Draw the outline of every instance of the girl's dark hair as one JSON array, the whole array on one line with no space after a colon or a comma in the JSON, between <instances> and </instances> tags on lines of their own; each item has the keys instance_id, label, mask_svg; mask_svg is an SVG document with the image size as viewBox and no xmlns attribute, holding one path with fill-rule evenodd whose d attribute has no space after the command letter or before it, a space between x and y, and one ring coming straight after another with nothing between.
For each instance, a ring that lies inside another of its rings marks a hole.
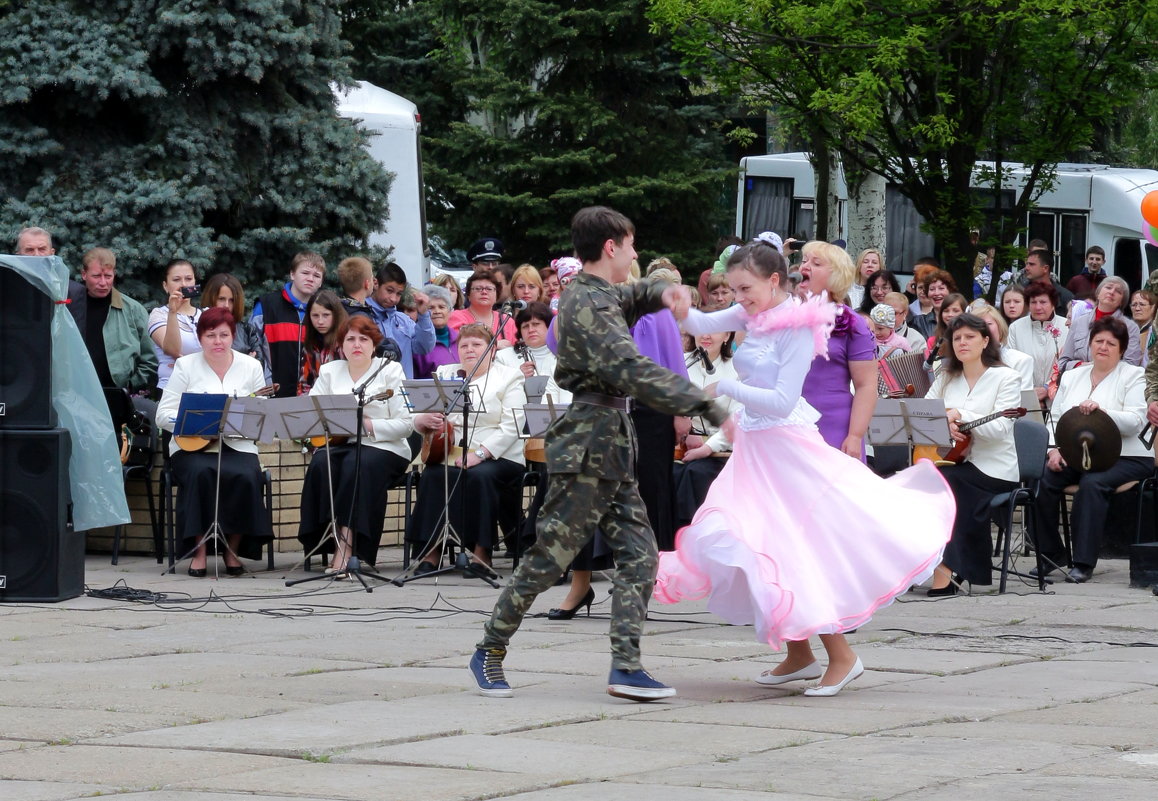
<instances>
[{"instance_id":1,"label":"girl's dark hair","mask_svg":"<svg viewBox=\"0 0 1158 801\"><path fill-rule=\"evenodd\" d=\"M197 277L197 273L196 269L191 262L186 259L177 258L169 261L164 268L165 279L168 280L171 269L177 266L186 265L190 268L193 273L195 281Z\"/></svg>"},{"instance_id":2,"label":"girl's dark hair","mask_svg":"<svg viewBox=\"0 0 1158 801\"><path fill-rule=\"evenodd\" d=\"M983 318L967 312L960 315L950 323L947 329L947 340L946 347L947 351L941 361L939 370L952 377L959 375L963 372L963 364L957 357L952 345L952 338L957 331L967 328L976 332L981 336L987 338L988 342L981 356L982 363L987 367L1000 366L1004 365L1000 357L1000 343L991 336L987 323Z\"/></svg>"},{"instance_id":3,"label":"girl's dark hair","mask_svg":"<svg viewBox=\"0 0 1158 801\"><path fill-rule=\"evenodd\" d=\"M773 247L761 241L742 246L735 251L729 258L726 265L726 272L735 269L746 269L762 278L769 279L775 273L780 276L779 286L785 291L790 291L787 270L787 265L782 255Z\"/></svg>"},{"instance_id":4,"label":"girl's dark hair","mask_svg":"<svg viewBox=\"0 0 1158 801\"><path fill-rule=\"evenodd\" d=\"M312 296L306 306L303 321L305 329L303 343L306 350L324 351L335 351L340 341L339 335L348 315L340 300L336 294L330 290L320 289ZM316 304L331 311L333 318L333 322L329 331L324 335L320 334L312 325L310 314Z\"/></svg>"},{"instance_id":5,"label":"girl's dark hair","mask_svg":"<svg viewBox=\"0 0 1158 801\"><path fill-rule=\"evenodd\" d=\"M201 300L201 308L206 309L215 307L222 288L229 288L233 297L233 303L230 310L236 320L241 320L244 314L245 302L244 292L240 280L228 273L218 273L208 278L205 284Z\"/></svg>"},{"instance_id":6,"label":"girl's dark hair","mask_svg":"<svg viewBox=\"0 0 1158 801\"><path fill-rule=\"evenodd\" d=\"M862 314L868 315L877 302L872 299L870 290L874 283L880 278L884 278L890 286L890 291L900 293L901 291L899 283L895 275L890 271L886 269L882 269L871 274L866 280L864 285L865 289L864 295L860 306L857 311Z\"/></svg>"},{"instance_id":7,"label":"girl's dark hair","mask_svg":"<svg viewBox=\"0 0 1158 801\"><path fill-rule=\"evenodd\" d=\"M968 310L969 306L969 302L961 293L952 293L945 297L940 307L936 310L935 340L939 340L946 336L946 328L942 319L942 313L945 308L951 305L959 305L963 312Z\"/></svg>"},{"instance_id":8,"label":"girl's dark hair","mask_svg":"<svg viewBox=\"0 0 1158 801\"><path fill-rule=\"evenodd\" d=\"M730 360L734 355L734 345L737 331L730 331L721 346L721 353L720 358L725 361ZM684 353L691 353L697 346L697 338L684 332L681 336L683 349Z\"/></svg>"},{"instance_id":9,"label":"girl's dark hair","mask_svg":"<svg viewBox=\"0 0 1158 801\"><path fill-rule=\"evenodd\" d=\"M1023 316L1028 315L1028 307L1025 289L1017 284L1011 284L1002 291L1001 296L998 301L998 309L1007 324L1011 324L1016 318L1013 319L1009 318L1004 309L1004 299L1007 294L1011 292L1021 295L1023 302Z\"/></svg>"},{"instance_id":10,"label":"girl's dark hair","mask_svg":"<svg viewBox=\"0 0 1158 801\"><path fill-rule=\"evenodd\" d=\"M1119 357L1127 352L1129 344L1129 330L1122 320L1114 316L1107 316L1094 321L1089 328L1088 340L1090 344L1097 333L1109 332L1116 338L1120 346Z\"/></svg>"}]
</instances>

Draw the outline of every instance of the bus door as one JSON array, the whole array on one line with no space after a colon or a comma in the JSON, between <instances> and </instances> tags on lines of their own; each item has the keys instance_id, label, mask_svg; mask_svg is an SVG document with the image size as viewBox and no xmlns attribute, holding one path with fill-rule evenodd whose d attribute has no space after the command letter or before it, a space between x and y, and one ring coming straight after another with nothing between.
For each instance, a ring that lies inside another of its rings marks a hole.
<instances>
[{"instance_id":1,"label":"bus door","mask_svg":"<svg viewBox=\"0 0 1158 801\"><path fill-rule=\"evenodd\" d=\"M1055 257L1053 274L1056 281L1063 286L1074 276L1079 274L1084 264L1087 237L1088 215L1084 213L1078 213L1042 210L1036 210L1029 213L1028 240L1040 239L1046 242Z\"/></svg>"}]
</instances>

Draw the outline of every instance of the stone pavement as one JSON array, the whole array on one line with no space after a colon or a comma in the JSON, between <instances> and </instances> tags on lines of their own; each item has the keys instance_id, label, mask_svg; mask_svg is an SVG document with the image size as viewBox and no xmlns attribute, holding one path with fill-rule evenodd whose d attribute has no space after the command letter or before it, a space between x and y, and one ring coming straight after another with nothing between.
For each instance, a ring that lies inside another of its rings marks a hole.
<instances>
[{"instance_id":1,"label":"stone pavement","mask_svg":"<svg viewBox=\"0 0 1158 801\"><path fill-rule=\"evenodd\" d=\"M1125 561L1106 561L1086 586L1058 584L1045 596L1019 584L1013 593L932 600L911 592L851 637L868 670L836 698L805 698L802 683L785 689L760 688L750 680L780 657L754 640L751 629L722 625L698 604L653 607L643 647L648 669L680 691L671 701L641 706L607 696L609 583L599 581L593 617L558 623L532 617L514 641L506 665L515 697L489 700L472 692L465 666L497 592L478 581L452 576L364 592L344 581L283 586L294 555L280 553L278 571L220 580L167 576L151 559L88 557L89 588L115 585L168 595L160 604L81 598L57 604L0 606L0 801L50 801L112 795L133 801L428 800L517 798L521 801L708 801L864 799L991 801L1008 798L1153 801L1158 775L1158 597L1129 587ZM540 598L535 611L544 614L566 591L557 587ZM383 568L393 576L401 553L391 551Z\"/></svg>"}]
</instances>

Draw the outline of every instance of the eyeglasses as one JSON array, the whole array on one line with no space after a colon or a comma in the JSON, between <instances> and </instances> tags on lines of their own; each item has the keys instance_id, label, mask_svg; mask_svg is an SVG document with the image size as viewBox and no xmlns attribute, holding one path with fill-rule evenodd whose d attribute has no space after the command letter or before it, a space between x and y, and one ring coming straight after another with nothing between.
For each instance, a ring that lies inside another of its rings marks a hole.
<instances>
[{"instance_id":1,"label":"eyeglasses","mask_svg":"<svg viewBox=\"0 0 1158 801\"><path fill-rule=\"evenodd\" d=\"M476 284L469 290L473 293L475 292L484 293L493 293L497 291L493 285L489 284Z\"/></svg>"}]
</instances>

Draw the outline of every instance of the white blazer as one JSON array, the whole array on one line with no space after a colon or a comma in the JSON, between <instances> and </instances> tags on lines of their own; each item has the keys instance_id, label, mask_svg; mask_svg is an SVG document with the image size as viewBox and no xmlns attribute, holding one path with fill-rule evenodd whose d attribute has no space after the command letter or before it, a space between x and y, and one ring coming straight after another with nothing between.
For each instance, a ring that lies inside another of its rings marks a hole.
<instances>
[{"instance_id":1,"label":"white blazer","mask_svg":"<svg viewBox=\"0 0 1158 801\"><path fill-rule=\"evenodd\" d=\"M1018 373L1021 379L1021 390L1034 390L1034 362L1032 357L1005 344L1001 349L1001 358L1004 363Z\"/></svg>"},{"instance_id":2,"label":"white blazer","mask_svg":"<svg viewBox=\"0 0 1158 801\"><path fill-rule=\"evenodd\" d=\"M1085 364L1064 373L1052 408L1050 429L1052 442L1056 422L1065 412L1088 399L1095 401L1114 421L1122 435L1122 456L1151 457L1153 452L1143 446L1138 437L1146 422L1145 380L1143 368L1129 364L1123 360L1095 388L1091 389L1093 364Z\"/></svg>"},{"instance_id":3,"label":"white blazer","mask_svg":"<svg viewBox=\"0 0 1158 801\"><path fill-rule=\"evenodd\" d=\"M1006 409L1017 408L1021 402L1020 376L1012 369L1003 365L986 369L971 390L964 376L960 375L950 378L943 372L938 373L926 398L944 398L947 408L956 408L961 414L960 422L969 422ZM993 478L1018 482L1020 476L1013 434L1013 418L998 418L972 430L972 446L966 458L982 472Z\"/></svg>"},{"instance_id":4,"label":"white blazer","mask_svg":"<svg viewBox=\"0 0 1158 801\"><path fill-rule=\"evenodd\" d=\"M1037 387L1044 387L1048 384L1053 366L1064 349L1070 331L1064 316L1056 315L1051 321L1043 322L1034 321L1027 315L1012 322L1009 328L1008 346L1032 357L1034 361L1033 383Z\"/></svg>"},{"instance_id":5,"label":"white blazer","mask_svg":"<svg viewBox=\"0 0 1158 801\"><path fill-rule=\"evenodd\" d=\"M414 431L412 417L402 396L401 383L406 378L403 368L399 363L390 361L366 388L366 398L391 390L395 393L388 399L367 403L363 411L365 419L369 421L372 433L363 435L362 444L391 452L408 460L412 458L411 450L406 438ZM341 359L321 365L318 377L310 391L309 395L339 395L352 393L356 385L360 385L366 376L355 382L350 375L348 361ZM374 358L366 375L372 374L379 366L381 359Z\"/></svg>"},{"instance_id":6,"label":"white blazer","mask_svg":"<svg viewBox=\"0 0 1158 801\"><path fill-rule=\"evenodd\" d=\"M713 364L713 373L709 374L699 358L692 358L687 364L688 379L696 386L702 389L707 386L722 380L740 380L731 359L718 358ZM704 419L698 417L693 419L693 427L706 429L705 443L716 453L732 450L732 444L719 427L711 424ZM729 396L721 396L714 399L714 404L723 408L730 416L743 409L739 402ZM690 353L685 353L685 359L691 357Z\"/></svg>"},{"instance_id":7,"label":"white blazer","mask_svg":"<svg viewBox=\"0 0 1158 801\"><path fill-rule=\"evenodd\" d=\"M265 386L264 370L256 359L237 351L232 351L233 361L223 379L219 379L200 352L178 357L157 409L155 419L157 426L171 432L174 428L182 394L187 393L222 394L242 397L252 395ZM235 437L225 437L226 446L240 452L258 454L257 444L252 441ZM169 448L170 456L180 450L176 442L171 440ZM211 452L215 451L217 445L213 444L206 449Z\"/></svg>"},{"instance_id":8,"label":"white blazer","mask_svg":"<svg viewBox=\"0 0 1158 801\"><path fill-rule=\"evenodd\" d=\"M475 450L485 447L494 459L504 458L524 465L524 443L520 438L514 411L526 402L523 386L524 377L520 370L492 362L488 372L476 376L471 385L471 401L474 405L469 422L467 450ZM462 364L440 366L436 372L440 379L456 379ZM450 415L456 426L461 426L462 413ZM456 442L459 438L461 429L456 429Z\"/></svg>"}]
</instances>

